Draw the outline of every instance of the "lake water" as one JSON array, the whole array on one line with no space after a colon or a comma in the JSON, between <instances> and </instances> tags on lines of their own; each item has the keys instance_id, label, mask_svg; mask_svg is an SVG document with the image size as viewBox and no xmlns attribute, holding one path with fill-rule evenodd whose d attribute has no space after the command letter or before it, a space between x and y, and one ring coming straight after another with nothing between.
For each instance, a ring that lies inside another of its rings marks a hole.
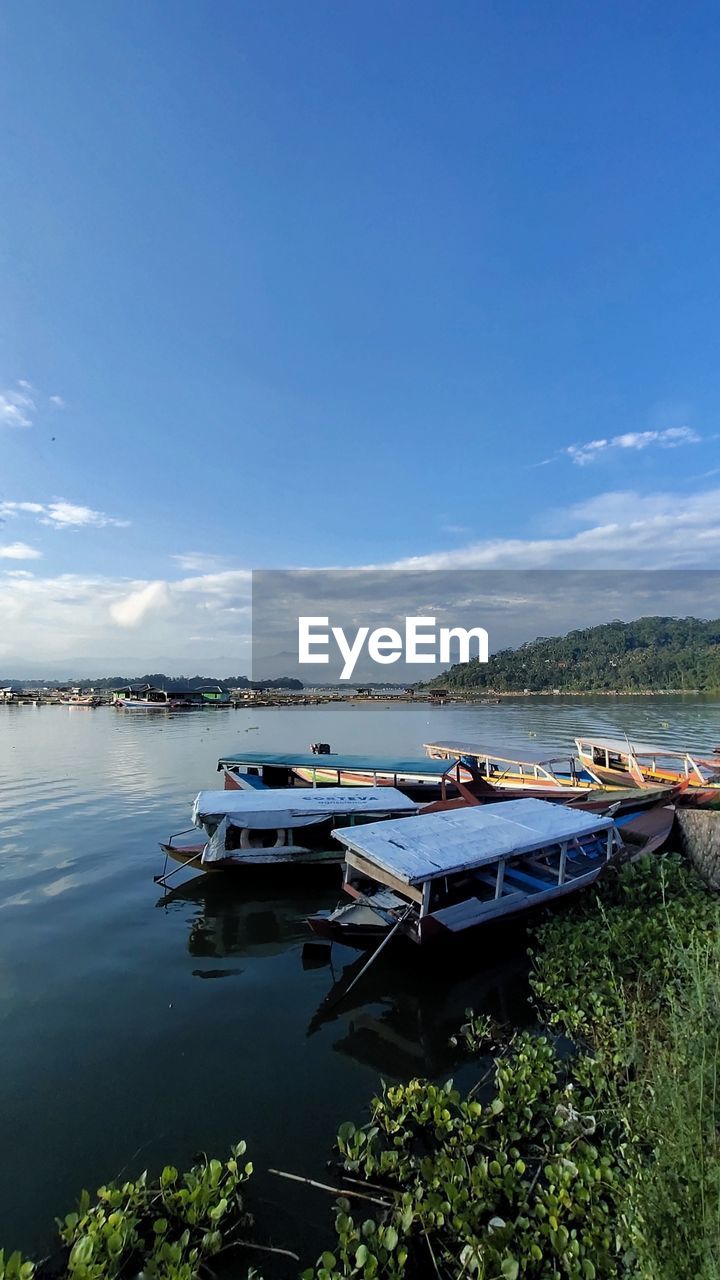
<instances>
[{"instance_id":1,"label":"lake water","mask_svg":"<svg viewBox=\"0 0 720 1280\"><path fill-rule=\"evenodd\" d=\"M420 1074L464 1076L447 1041L469 1005L516 1024L529 1019L523 933L515 928L475 943L463 961L381 961L334 1016L316 1026L313 1015L354 954L336 947L332 967L303 968L306 915L339 899L337 890L240 891L228 877L176 876L185 885L164 893L152 882L163 866L157 842L189 825L190 802L198 789L218 786L217 755L245 749L305 751L313 741L328 741L336 751L417 754L429 738L463 738L522 753L524 746L570 749L574 735L588 730L711 749L720 740L720 701L689 698L515 699L488 707L365 704L148 715L62 707L0 707L0 1103L4 1156L0 1166L0 1246L40 1250L48 1243L53 1215L69 1211L80 1188L166 1161L187 1164L199 1149L219 1154L243 1136L260 1175L250 1186L260 1220L280 1246L300 1243L311 1258L325 1240L330 1203L316 1192L297 1191L263 1172L271 1165L321 1179L341 1120L360 1119L380 1080Z\"/></svg>"}]
</instances>

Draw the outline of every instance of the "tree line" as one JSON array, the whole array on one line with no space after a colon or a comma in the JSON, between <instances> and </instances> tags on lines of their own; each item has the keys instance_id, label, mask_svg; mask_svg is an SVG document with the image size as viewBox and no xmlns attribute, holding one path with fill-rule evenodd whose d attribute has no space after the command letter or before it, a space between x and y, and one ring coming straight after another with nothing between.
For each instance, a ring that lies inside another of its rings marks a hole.
<instances>
[{"instance_id":1,"label":"tree line","mask_svg":"<svg viewBox=\"0 0 720 1280\"><path fill-rule=\"evenodd\" d=\"M561 637L540 637L513 649L507 648L491 656L486 665L476 659L452 667L429 684L457 688L475 688L500 692L525 691L535 692L634 691L684 690L713 691L720 689L720 620L703 620L695 618L647 617L630 622L614 621L594 627L572 631Z\"/></svg>"}]
</instances>

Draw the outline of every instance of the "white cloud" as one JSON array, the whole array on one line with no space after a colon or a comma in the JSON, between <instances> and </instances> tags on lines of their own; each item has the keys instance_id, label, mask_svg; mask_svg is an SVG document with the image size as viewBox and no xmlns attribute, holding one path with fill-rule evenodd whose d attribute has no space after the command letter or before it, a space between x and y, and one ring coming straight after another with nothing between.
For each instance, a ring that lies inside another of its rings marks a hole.
<instances>
[{"instance_id":1,"label":"white cloud","mask_svg":"<svg viewBox=\"0 0 720 1280\"><path fill-rule=\"evenodd\" d=\"M25 381L19 381L14 388L8 388L0 391L0 425L17 428L27 428L31 426L37 408L32 387Z\"/></svg>"},{"instance_id":2,"label":"white cloud","mask_svg":"<svg viewBox=\"0 0 720 1280\"><path fill-rule=\"evenodd\" d=\"M632 491L606 493L567 509L562 514L566 531L564 536L542 539L486 539L452 550L411 557L396 562L390 567L420 569L482 568L606 568L615 564L624 568L652 568L690 566L715 568L720 562L720 489L689 496L667 493L642 495Z\"/></svg>"},{"instance_id":3,"label":"white cloud","mask_svg":"<svg viewBox=\"0 0 720 1280\"><path fill-rule=\"evenodd\" d=\"M35 515L40 523L55 528L102 527L108 526L127 527L129 522L114 517L86 506L69 502L64 499L56 499L49 503L8 501L0 503L0 520L25 515Z\"/></svg>"},{"instance_id":4,"label":"white cloud","mask_svg":"<svg viewBox=\"0 0 720 1280\"><path fill-rule=\"evenodd\" d=\"M75 504L59 499L46 506L42 519L43 523L59 528L87 526L103 527L105 526L128 527L129 521L121 520L86 506Z\"/></svg>"},{"instance_id":5,"label":"white cloud","mask_svg":"<svg viewBox=\"0 0 720 1280\"><path fill-rule=\"evenodd\" d=\"M145 618L148 613L166 610L172 603L169 584L163 581L155 581L137 589L112 605L110 609L111 618L121 627L132 628L138 626Z\"/></svg>"},{"instance_id":6,"label":"white cloud","mask_svg":"<svg viewBox=\"0 0 720 1280\"><path fill-rule=\"evenodd\" d=\"M46 673L64 678L73 674L139 674L154 670L191 674L235 673L248 670L250 619L250 572L236 569L219 574L191 576L177 581L136 581L92 575L64 574L54 577L16 577L0 573L0 672L10 677Z\"/></svg>"},{"instance_id":7,"label":"white cloud","mask_svg":"<svg viewBox=\"0 0 720 1280\"><path fill-rule=\"evenodd\" d=\"M678 427L661 430L649 430L638 432L630 432L607 438L600 438L589 442L567 446L562 452L570 457L576 465L584 466L595 461L610 450L643 450L651 446L667 449L700 443L702 438L694 429L686 427Z\"/></svg>"},{"instance_id":8,"label":"white cloud","mask_svg":"<svg viewBox=\"0 0 720 1280\"><path fill-rule=\"evenodd\" d=\"M210 573L222 569L227 561L215 555L199 552L186 552L188 553L177 554L172 557L182 569L193 572L204 573Z\"/></svg>"},{"instance_id":9,"label":"white cloud","mask_svg":"<svg viewBox=\"0 0 720 1280\"><path fill-rule=\"evenodd\" d=\"M23 560L32 559L39 559L43 555L40 551L22 542L17 542L10 544L0 545L0 558L7 559Z\"/></svg>"},{"instance_id":10,"label":"white cloud","mask_svg":"<svg viewBox=\"0 0 720 1280\"><path fill-rule=\"evenodd\" d=\"M47 396L40 392L27 379L20 379L11 387L0 389L0 427L5 426L12 428L30 428L39 414L50 405L54 409L62 409L66 407L65 402L59 394Z\"/></svg>"},{"instance_id":11,"label":"white cloud","mask_svg":"<svg viewBox=\"0 0 720 1280\"><path fill-rule=\"evenodd\" d=\"M223 675L247 670L251 610L249 570L229 569L205 573L188 573L180 579L139 580L72 574L49 577L16 577L0 573L0 675L43 674L139 674L152 670ZM690 496L668 491L646 495L630 491L611 491L564 509L554 536L542 538L479 539L449 551L431 552L374 568L431 569L575 569L580 576L589 569L656 569L715 568L720 564L720 487ZM686 604L674 584L658 609L656 600L621 600L628 617L648 612L701 611L710 603ZM9 553L0 551L9 560L37 559L40 553L24 544L14 544ZM550 610L546 625L560 627L560 617ZM659 573L655 581L661 585L666 578Z\"/></svg>"}]
</instances>

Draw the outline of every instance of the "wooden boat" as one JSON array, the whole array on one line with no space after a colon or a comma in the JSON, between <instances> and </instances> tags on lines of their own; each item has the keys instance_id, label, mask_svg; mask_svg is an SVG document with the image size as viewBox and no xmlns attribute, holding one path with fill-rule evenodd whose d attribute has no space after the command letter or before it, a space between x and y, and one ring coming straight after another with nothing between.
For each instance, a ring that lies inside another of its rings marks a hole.
<instances>
[{"instance_id":1,"label":"wooden boat","mask_svg":"<svg viewBox=\"0 0 720 1280\"><path fill-rule=\"evenodd\" d=\"M618 739L581 737L575 740L580 761L587 772L603 785L645 788L661 785L684 784L689 798L698 799L698 792L706 793L709 800L720 798L720 755L709 756L689 751Z\"/></svg>"},{"instance_id":2,"label":"wooden boat","mask_svg":"<svg viewBox=\"0 0 720 1280\"><path fill-rule=\"evenodd\" d=\"M167 856L187 867L207 871L276 869L280 867L339 868L344 860L344 849L337 841L338 833L344 826L386 818L417 814L419 804L393 788L279 788L257 791L242 789L200 792L194 802L192 813L193 827L202 830L205 838L199 843L175 844L176 836L160 846ZM163 874L157 881L162 883L168 878Z\"/></svg>"},{"instance_id":3,"label":"wooden boat","mask_svg":"<svg viewBox=\"0 0 720 1280\"><path fill-rule=\"evenodd\" d=\"M546 753L525 753L522 759L501 754L490 748L464 741L440 741L423 744L431 760L454 761L470 771L473 781L483 780L497 790L509 790L519 797L528 796L545 799L558 799L565 803L573 797L581 797L597 791L599 784L597 779L577 763L574 755L550 756ZM621 787L628 784L618 783Z\"/></svg>"},{"instance_id":4,"label":"wooden boat","mask_svg":"<svg viewBox=\"0 0 720 1280\"><path fill-rule=\"evenodd\" d=\"M102 698L92 694L82 695L78 694L76 695L65 695L60 698L60 703L67 706L96 708L102 704Z\"/></svg>"},{"instance_id":5,"label":"wooden boat","mask_svg":"<svg viewBox=\"0 0 720 1280\"><path fill-rule=\"evenodd\" d=\"M358 946L371 946L397 933L421 944L531 910L564 897L593 883L609 859L622 849L622 840L613 818L586 813L533 798L521 799L420 815L411 822L383 821L364 827L345 828L335 834L347 851L344 890L352 900L329 915L315 915L307 922L317 935Z\"/></svg>"},{"instance_id":6,"label":"wooden boat","mask_svg":"<svg viewBox=\"0 0 720 1280\"><path fill-rule=\"evenodd\" d=\"M398 757L305 753L274 754L248 752L220 757L217 769L223 771L225 788L327 787L331 786L392 787L421 799L444 798L450 794L459 794L456 782L471 782L473 772L454 759L444 762L421 757L412 759Z\"/></svg>"}]
</instances>

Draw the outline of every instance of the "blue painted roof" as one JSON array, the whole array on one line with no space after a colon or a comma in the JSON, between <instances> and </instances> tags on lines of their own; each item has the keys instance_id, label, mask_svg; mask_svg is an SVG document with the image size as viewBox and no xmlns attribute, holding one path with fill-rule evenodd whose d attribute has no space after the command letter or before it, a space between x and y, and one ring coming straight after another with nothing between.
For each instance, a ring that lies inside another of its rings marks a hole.
<instances>
[{"instance_id":1,"label":"blue painted roof","mask_svg":"<svg viewBox=\"0 0 720 1280\"><path fill-rule=\"evenodd\" d=\"M339 769L353 771L396 773L403 776L417 774L439 778L449 770L454 768L456 761L436 760L426 757L406 758L394 756L293 753L278 754L257 752L251 752L221 756L217 767L245 765L255 767L267 766L292 768Z\"/></svg>"},{"instance_id":2,"label":"blue painted roof","mask_svg":"<svg viewBox=\"0 0 720 1280\"><path fill-rule=\"evenodd\" d=\"M381 821L367 826L338 830L335 835L348 849L361 855L409 885L417 885L437 877L480 866L595 832L604 832L613 826L611 819L533 798L521 799L420 815L409 822L402 820Z\"/></svg>"}]
</instances>

